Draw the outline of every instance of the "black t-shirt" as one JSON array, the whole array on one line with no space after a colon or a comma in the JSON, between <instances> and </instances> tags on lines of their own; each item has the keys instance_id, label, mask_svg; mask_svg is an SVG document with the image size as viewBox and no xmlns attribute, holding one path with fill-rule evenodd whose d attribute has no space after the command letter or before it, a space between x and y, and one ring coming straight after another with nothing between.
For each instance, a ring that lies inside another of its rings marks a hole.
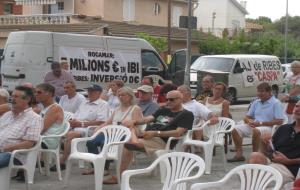
<instances>
[{"instance_id":1,"label":"black t-shirt","mask_svg":"<svg viewBox=\"0 0 300 190\"><path fill-rule=\"evenodd\" d=\"M176 112L171 112L171 110L167 108L160 108L160 109L156 111L153 115L153 116L155 119L154 123L162 125L164 129L164 131L176 130L179 126L181 128L185 128L188 130L192 129L193 122L194 118L193 113L184 109L182 111ZM168 139L168 137L167 136L166 138L162 138L166 143Z\"/></svg>"},{"instance_id":2,"label":"black t-shirt","mask_svg":"<svg viewBox=\"0 0 300 190\"><path fill-rule=\"evenodd\" d=\"M275 150L280 152L290 159L293 159L300 158L300 132L296 133L294 129L295 123L291 123L293 124L288 124L280 126L278 129L275 133L272 138L272 140ZM286 165L286 166L291 172L295 177L297 174L298 170L300 166L300 164L295 164L293 165Z\"/></svg>"}]
</instances>

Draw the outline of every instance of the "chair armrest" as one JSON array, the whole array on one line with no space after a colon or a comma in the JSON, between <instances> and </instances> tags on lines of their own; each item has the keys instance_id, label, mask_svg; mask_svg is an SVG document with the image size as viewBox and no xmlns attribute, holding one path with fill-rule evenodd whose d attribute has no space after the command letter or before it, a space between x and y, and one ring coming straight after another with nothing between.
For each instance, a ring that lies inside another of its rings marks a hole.
<instances>
[{"instance_id":1,"label":"chair armrest","mask_svg":"<svg viewBox=\"0 0 300 190\"><path fill-rule=\"evenodd\" d=\"M189 182L195 180L197 180L201 177L202 173L201 175L197 175L189 177L178 179L174 181L170 189L171 190L176 190L177 185L181 184L182 183Z\"/></svg>"},{"instance_id":2,"label":"chair armrest","mask_svg":"<svg viewBox=\"0 0 300 190\"><path fill-rule=\"evenodd\" d=\"M42 140L44 140L46 138L60 138L64 136L62 135L50 135L44 136L45 135L41 136Z\"/></svg>"},{"instance_id":3,"label":"chair armrest","mask_svg":"<svg viewBox=\"0 0 300 190\"><path fill-rule=\"evenodd\" d=\"M175 140L179 140L183 139L185 135L183 135L179 137L169 137L167 142L165 150L169 151L170 150L171 142Z\"/></svg>"},{"instance_id":4,"label":"chair armrest","mask_svg":"<svg viewBox=\"0 0 300 190\"><path fill-rule=\"evenodd\" d=\"M222 187L222 185L226 182L222 181L217 181L215 182L199 183L194 184L191 186L191 190L199 190L215 187Z\"/></svg>"},{"instance_id":5,"label":"chair armrest","mask_svg":"<svg viewBox=\"0 0 300 190\"><path fill-rule=\"evenodd\" d=\"M93 139L92 137L86 137L84 138L76 138L72 140L71 145L71 153L78 152L78 149L77 148L79 143L84 142L86 142Z\"/></svg>"},{"instance_id":6,"label":"chair armrest","mask_svg":"<svg viewBox=\"0 0 300 190\"><path fill-rule=\"evenodd\" d=\"M112 146L125 144L127 142L123 141L120 141L122 142L116 142L110 143L103 147L101 153L103 155L107 155L108 152L110 147Z\"/></svg>"}]
</instances>

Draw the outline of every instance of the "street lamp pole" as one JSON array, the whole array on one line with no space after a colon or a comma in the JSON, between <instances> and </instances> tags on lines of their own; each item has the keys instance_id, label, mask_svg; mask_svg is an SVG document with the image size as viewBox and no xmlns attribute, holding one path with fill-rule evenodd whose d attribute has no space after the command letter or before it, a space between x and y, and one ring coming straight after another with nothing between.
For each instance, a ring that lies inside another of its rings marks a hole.
<instances>
[{"instance_id":1,"label":"street lamp pole","mask_svg":"<svg viewBox=\"0 0 300 190\"><path fill-rule=\"evenodd\" d=\"M288 0L286 0L286 10L285 25L285 40L284 55L284 60L286 64L287 62L287 53L288 51L287 42L288 26Z\"/></svg>"},{"instance_id":2,"label":"street lamp pole","mask_svg":"<svg viewBox=\"0 0 300 190\"><path fill-rule=\"evenodd\" d=\"M192 16L192 0L188 0L188 21L187 38L187 48L186 59L186 63L184 79L184 84L188 86L189 86L190 80L190 70L191 52L191 34L192 26L191 22Z\"/></svg>"},{"instance_id":3,"label":"street lamp pole","mask_svg":"<svg viewBox=\"0 0 300 190\"><path fill-rule=\"evenodd\" d=\"M169 64L169 61L171 53L171 0L168 0L168 25L167 40L168 41L167 44L168 42L167 52L168 56L167 54L167 61Z\"/></svg>"}]
</instances>

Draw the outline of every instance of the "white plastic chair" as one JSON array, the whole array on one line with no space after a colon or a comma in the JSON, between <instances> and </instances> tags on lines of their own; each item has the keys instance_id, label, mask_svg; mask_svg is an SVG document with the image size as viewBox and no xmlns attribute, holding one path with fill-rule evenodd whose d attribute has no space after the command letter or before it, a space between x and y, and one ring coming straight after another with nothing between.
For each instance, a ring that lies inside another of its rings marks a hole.
<instances>
[{"instance_id":1,"label":"white plastic chair","mask_svg":"<svg viewBox=\"0 0 300 190\"><path fill-rule=\"evenodd\" d=\"M60 134L56 135L52 135L42 136L41 135L42 141L48 138L48 139L50 138L51 139L56 138L58 142L59 142L57 147L54 149L49 149L51 148L45 149L44 149L41 147L40 146L39 152L43 153L44 155L44 162L45 174L48 176L50 176L50 161L52 160L51 157L53 155L55 156L56 166L57 171L58 175L58 179L61 181L62 180L60 164L60 160L59 158L61 139L66 135L70 128L70 126L69 122L66 122L66 127L64 131ZM38 164L40 172L41 174L42 172L40 158L39 156L38 159Z\"/></svg>"},{"instance_id":2,"label":"white plastic chair","mask_svg":"<svg viewBox=\"0 0 300 190\"><path fill-rule=\"evenodd\" d=\"M180 137L169 137L166 145L165 149L155 151L155 154L156 158L157 158L167 153L174 152L174 151L179 152L183 152L183 140L185 139L186 135L187 134L185 134ZM164 183L166 175L166 170L164 165L162 164L160 164L159 168L161 179L161 183ZM172 142L175 142L173 141L177 141L175 147L171 147Z\"/></svg>"},{"instance_id":3,"label":"white plastic chair","mask_svg":"<svg viewBox=\"0 0 300 190\"><path fill-rule=\"evenodd\" d=\"M270 186L271 182L275 182L274 188L273 186L272 189L275 190L280 190L283 182L283 178L281 174L275 169L269 166L256 164L246 164L237 167L233 169L222 179L216 182L199 183L195 184L192 185L191 190L213 189L218 187L224 189L226 183L229 179L235 175L239 176L240 184L240 189L243 190L263 190L271 188L271 187Z\"/></svg>"},{"instance_id":4,"label":"white plastic chair","mask_svg":"<svg viewBox=\"0 0 300 190\"><path fill-rule=\"evenodd\" d=\"M35 169L37 158L38 150L40 146L41 142L41 138L36 144L35 146L29 149L22 149L13 151L11 155L9 166L5 168L0 169L0 185L1 185L0 189L7 190L9 190L10 184L10 177L12 170L18 170L20 169L25 171L25 177L26 189L29 189L29 184L33 184L34 178ZM19 155L25 156L25 162L20 165L16 165L14 164L14 160L18 154Z\"/></svg>"},{"instance_id":5,"label":"white plastic chair","mask_svg":"<svg viewBox=\"0 0 300 190\"><path fill-rule=\"evenodd\" d=\"M226 159L224 145L224 137L226 133L229 133L234 129L235 125L234 121L232 119L223 117L218 118L219 122L217 124L213 125L209 125L209 121L205 122L201 127L192 129L193 130L189 130L183 143L185 145L198 146L203 148L206 168L205 173L206 174L210 174L211 172L211 166L213 154L213 150L215 146L221 148L222 155L223 159L224 168L226 171ZM192 140L193 132L194 131L203 129L203 136L208 138L208 141Z\"/></svg>"},{"instance_id":6,"label":"white plastic chair","mask_svg":"<svg viewBox=\"0 0 300 190\"><path fill-rule=\"evenodd\" d=\"M162 190L186 190L187 186L186 182L198 179L203 175L205 168L205 164L202 158L194 154L181 152L174 152L168 153L163 155L158 158L148 167L144 169L130 170L124 171L122 175L122 181L121 190L133 190L130 186L130 177L134 175L138 175L142 174L149 173L154 170L157 165L163 163L166 167L165 166L166 172L166 178ZM190 175L195 172L195 169L197 169L196 173L193 175Z\"/></svg>"},{"instance_id":7,"label":"white plastic chair","mask_svg":"<svg viewBox=\"0 0 300 190\"><path fill-rule=\"evenodd\" d=\"M109 125L104 127L99 130L91 137L72 139L71 153L68 159L66 172L65 185L67 185L71 170L72 165L71 161L76 160L83 160L87 162L92 162L94 166L95 178L95 190L102 190L102 186L104 167L106 160L113 160L117 161L116 166L116 172L118 177L118 181L120 184L120 168L121 160L123 149L124 144L130 140L131 135L131 131L126 127L118 125ZM87 153L78 151L77 147L79 143L84 143L95 138L102 133L105 139L104 141L104 145L101 152L98 154Z\"/></svg>"}]
</instances>

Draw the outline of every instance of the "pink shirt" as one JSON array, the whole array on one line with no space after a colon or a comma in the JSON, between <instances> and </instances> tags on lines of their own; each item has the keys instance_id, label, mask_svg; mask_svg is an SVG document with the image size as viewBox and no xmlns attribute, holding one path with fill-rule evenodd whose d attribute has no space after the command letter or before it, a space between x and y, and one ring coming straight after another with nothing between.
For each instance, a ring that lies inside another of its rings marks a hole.
<instances>
[{"instance_id":1,"label":"pink shirt","mask_svg":"<svg viewBox=\"0 0 300 190\"><path fill-rule=\"evenodd\" d=\"M53 71L48 72L45 76L44 81L46 83L50 84L55 87L55 96L59 96L60 97L64 95L65 95L64 89L63 86L65 82L69 82L70 81L75 83L75 81L72 75L69 73L63 70L62 69L61 74L59 77L56 77L53 73Z\"/></svg>"}]
</instances>

